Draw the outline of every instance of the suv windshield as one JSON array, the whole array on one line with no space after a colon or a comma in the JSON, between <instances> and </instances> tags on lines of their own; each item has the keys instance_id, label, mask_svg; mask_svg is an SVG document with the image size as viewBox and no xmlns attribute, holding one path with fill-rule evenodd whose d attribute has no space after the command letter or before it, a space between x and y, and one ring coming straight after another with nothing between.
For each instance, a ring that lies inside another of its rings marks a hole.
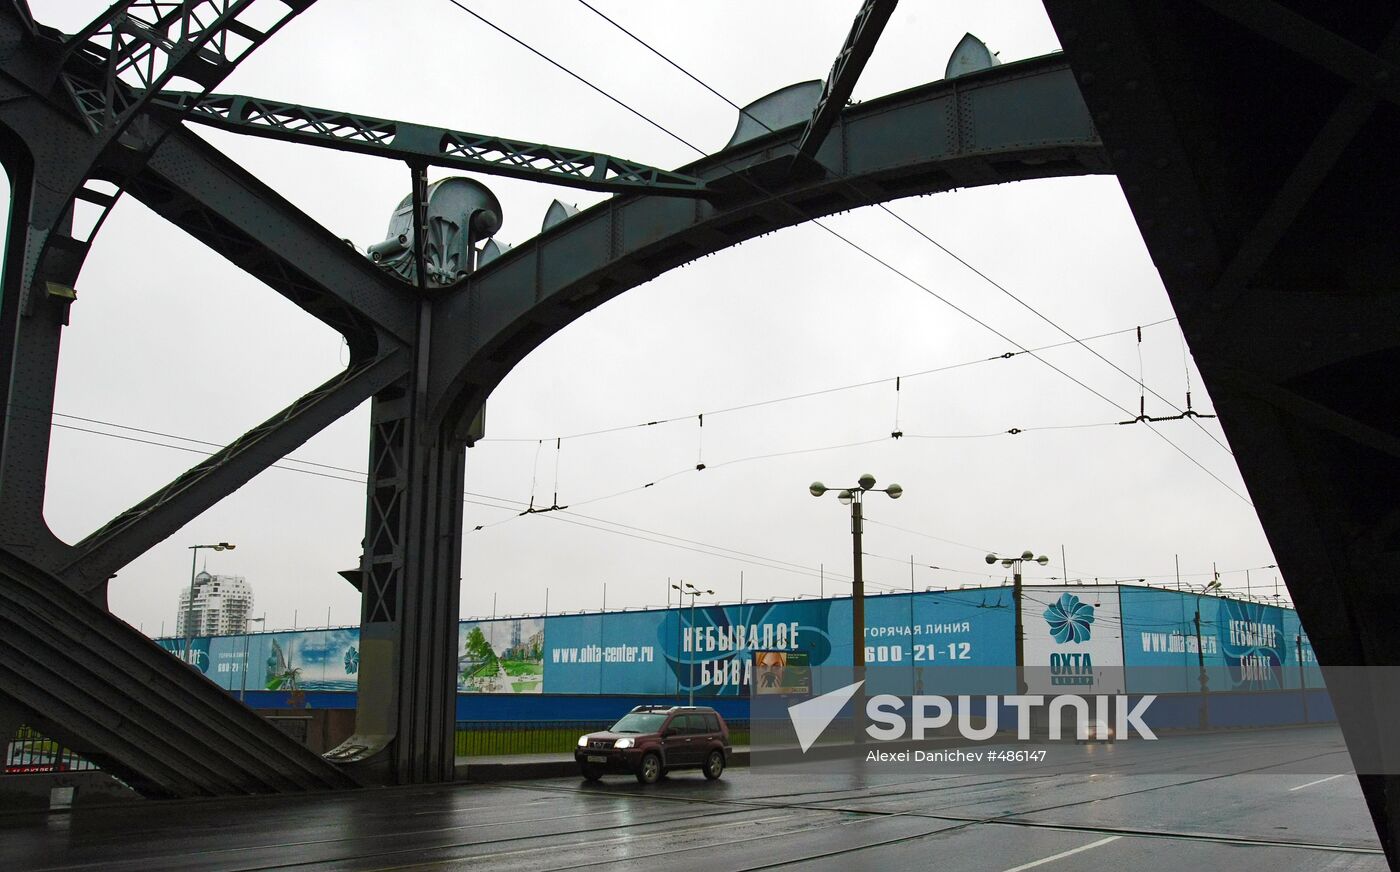
<instances>
[{"instance_id":1,"label":"suv windshield","mask_svg":"<svg viewBox=\"0 0 1400 872\"><path fill-rule=\"evenodd\" d=\"M642 713L629 713L612 726L611 731L619 733L649 733L658 731L666 718L666 714Z\"/></svg>"}]
</instances>

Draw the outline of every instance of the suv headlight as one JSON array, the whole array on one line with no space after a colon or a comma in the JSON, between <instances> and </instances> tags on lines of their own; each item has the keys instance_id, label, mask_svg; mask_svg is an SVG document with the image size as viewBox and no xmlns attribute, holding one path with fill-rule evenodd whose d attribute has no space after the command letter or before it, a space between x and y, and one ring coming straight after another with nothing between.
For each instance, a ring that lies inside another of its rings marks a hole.
<instances>
[{"instance_id":1,"label":"suv headlight","mask_svg":"<svg viewBox=\"0 0 1400 872\"><path fill-rule=\"evenodd\" d=\"M616 741L614 747L618 749L625 749L633 747L634 743L634 740L630 738L621 738Z\"/></svg>"},{"instance_id":2,"label":"suv headlight","mask_svg":"<svg viewBox=\"0 0 1400 872\"><path fill-rule=\"evenodd\" d=\"M589 739L588 735L584 735L579 738L577 743L578 747L586 747Z\"/></svg>"}]
</instances>

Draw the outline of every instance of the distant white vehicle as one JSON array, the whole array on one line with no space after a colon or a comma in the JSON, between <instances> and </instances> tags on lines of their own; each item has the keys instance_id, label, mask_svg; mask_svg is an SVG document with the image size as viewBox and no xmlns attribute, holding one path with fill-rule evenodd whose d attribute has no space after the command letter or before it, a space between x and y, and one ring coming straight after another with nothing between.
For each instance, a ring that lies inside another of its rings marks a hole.
<instances>
[{"instance_id":1,"label":"distant white vehicle","mask_svg":"<svg viewBox=\"0 0 1400 872\"><path fill-rule=\"evenodd\" d=\"M1077 743L1100 742L1115 742L1116 733L1112 722L1101 719L1090 720L1087 739L1077 739Z\"/></svg>"}]
</instances>

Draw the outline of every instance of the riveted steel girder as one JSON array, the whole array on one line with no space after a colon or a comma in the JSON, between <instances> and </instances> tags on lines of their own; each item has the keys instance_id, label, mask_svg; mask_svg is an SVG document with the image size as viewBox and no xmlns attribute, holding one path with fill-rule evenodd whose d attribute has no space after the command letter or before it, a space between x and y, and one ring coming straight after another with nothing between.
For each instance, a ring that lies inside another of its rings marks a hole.
<instances>
[{"instance_id":1,"label":"riveted steel girder","mask_svg":"<svg viewBox=\"0 0 1400 872\"><path fill-rule=\"evenodd\" d=\"M354 358L376 355L385 343L408 343L413 333L417 292L409 285L372 266L364 256L302 212L253 175L194 134L178 128L163 138L160 146L128 186L131 195L346 337Z\"/></svg>"},{"instance_id":2,"label":"riveted steel girder","mask_svg":"<svg viewBox=\"0 0 1400 872\"><path fill-rule=\"evenodd\" d=\"M434 325L435 356L430 393L438 420L468 420L497 381L531 350L562 327L603 302L674 267L761 234L832 213L907 196L1024 179L1107 172L1108 167L1095 129L1066 62L1054 55L998 67L955 80L937 82L846 109L836 139L830 139L814 155L823 173L791 177L785 172L801 132L790 129L748 141L683 168L727 193L723 200L690 202L650 196L615 198L586 210L491 262L468 279L466 292L445 299Z\"/></svg>"},{"instance_id":3,"label":"riveted steel girder","mask_svg":"<svg viewBox=\"0 0 1400 872\"><path fill-rule=\"evenodd\" d=\"M357 783L242 706L196 670L181 663L133 627L117 619L52 576L0 548L0 699L23 708L28 722L147 795L185 797L287 792L353 787Z\"/></svg>"},{"instance_id":4,"label":"riveted steel girder","mask_svg":"<svg viewBox=\"0 0 1400 872\"><path fill-rule=\"evenodd\" d=\"M73 546L74 557L59 572L72 587L83 592L105 583L118 570L185 525L191 517L197 516L366 400L408 373L410 356L402 349L393 349L382 356L357 363L208 458Z\"/></svg>"},{"instance_id":5,"label":"riveted steel girder","mask_svg":"<svg viewBox=\"0 0 1400 872\"><path fill-rule=\"evenodd\" d=\"M709 195L704 182L684 173L663 170L608 155L508 139L238 95L165 92L158 95L155 103L183 116L189 121L245 134L378 156L610 193L646 192L692 197Z\"/></svg>"}]
</instances>

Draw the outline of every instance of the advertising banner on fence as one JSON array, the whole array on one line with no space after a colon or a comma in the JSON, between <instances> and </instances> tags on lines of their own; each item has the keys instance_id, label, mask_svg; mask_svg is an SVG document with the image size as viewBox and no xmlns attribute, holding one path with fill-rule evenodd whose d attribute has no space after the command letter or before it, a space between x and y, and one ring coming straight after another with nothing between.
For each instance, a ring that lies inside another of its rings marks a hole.
<instances>
[{"instance_id":1,"label":"advertising banner on fence","mask_svg":"<svg viewBox=\"0 0 1400 872\"><path fill-rule=\"evenodd\" d=\"M499 620L459 623L458 643L458 692L499 693L541 693L544 679L545 620L541 618L516 618Z\"/></svg>"},{"instance_id":2,"label":"advertising banner on fence","mask_svg":"<svg viewBox=\"0 0 1400 872\"><path fill-rule=\"evenodd\" d=\"M1292 610L1254 602L1144 588L1124 587L1121 593L1125 616L1125 660L1134 677L1132 690L1166 693L1198 692L1203 672L1207 689L1213 692L1321 688L1323 680L1311 647Z\"/></svg>"},{"instance_id":3,"label":"advertising banner on fence","mask_svg":"<svg viewBox=\"0 0 1400 872\"><path fill-rule=\"evenodd\" d=\"M828 660L832 648L829 633L831 601L802 601L705 607L667 611L553 617L545 650L545 693L687 693L692 687L698 695L745 696L752 678L753 650L804 651L814 663Z\"/></svg>"},{"instance_id":4,"label":"advertising banner on fence","mask_svg":"<svg viewBox=\"0 0 1400 872\"><path fill-rule=\"evenodd\" d=\"M1126 692L1122 646L1122 611L1117 586L1075 586L1052 587L1036 585L1024 588L1022 596L1024 647L1028 692L1034 694L1072 693L1081 694L1118 694Z\"/></svg>"},{"instance_id":5,"label":"advertising banner on fence","mask_svg":"<svg viewBox=\"0 0 1400 872\"><path fill-rule=\"evenodd\" d=\"M651 612L550 617L544 652L544 693L598 693L685 694L691 690L703 696L747 696L754 678L754 652L802 653L811 665L852 665L852 613L849 599L740 604ZM1009 665L1013 659L1011 598L1008 589L879 595L866 598L865 658L868 663L889 666L905 691L919 683L926 665Z\"/></svg>"},{"instance_id":6,"label":"advertising banner on fence","mask_svg":"<svg viewBox=\"0 0 1400 872\"><path fill-rule=\"evenodd\" d=\"M812 676L809 656L804 652L765 651L755 651L753 670L755 677L752 687L754 694L791 696L796 695L810 695L812 688Z\"/></svg>"},{"instance_id":7,"label":"advertising banner on fence","mask_svg":"<svg viewBox=\"0 0 1400 872\"><path fill-rule=\"evenodd\" d=\"M226 690L351 691L356 690L359 659L358 645L359 631L354 628L299 631L195 639L192 659L205 675ZM184 642L179 639L162 639L158 643L178 656L183 656Z\"/></svg>"},{"instance_id":8,"label":"advertising banner on fence","mask_svg":"<svg viewBox=\"0 0 1400 872\"><path fill-rule=\"evenodd\" d=\"M851 600L839 598L459 622L457 646L458 691L462 693L512 694L685 695L744 698L762 670L782 657L805 658L809 667L850 667L854 662ZM1045 676L1043 686L1029 686L1030 692L1135 693L1197 693L1203 671L1211 692L1286 690L1323 687L1319 668L1294 611L1256 602L1132 586L1027 585L1022 593L1026 674ZM1003 587L866 596L863 644L866 665L881 668L871 676L869 693L1014 693L1014 678L1004 687L971 687L972 675L1015 676L995 668L1015 666L1013 591ZM359 630L345 628L195 638L189 658L192 665L225 689L354 691L359 674ZM177 657L185 657L184 639L168 638L157 641ZM810 692L824 694L817 671ZM755 658L758 652L772 653L768 662Z\"/></svg>"},{"instance_id":9,"label":"advertising banner on fence","mask_svg":"<svg viewBox=\"0 0 1400 872\"><path fill-rule=\"evenodd\" d=\"M185 639L179 638L164 638L156 641L164 649L183 661L188 662L202 673L210 675L210 650L211 642L217 641L208 637L195 637L187 644Z\"/></svg>"}]
</instances>

